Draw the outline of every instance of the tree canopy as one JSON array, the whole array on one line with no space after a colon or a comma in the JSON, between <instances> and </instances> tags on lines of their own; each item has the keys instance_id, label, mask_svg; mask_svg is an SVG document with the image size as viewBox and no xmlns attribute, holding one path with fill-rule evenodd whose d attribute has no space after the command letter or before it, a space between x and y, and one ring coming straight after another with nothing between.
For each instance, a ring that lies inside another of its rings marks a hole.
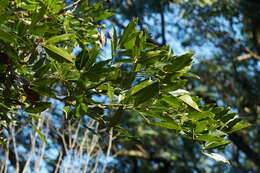
<instances>
[{"instance_id":1,"label":"tree canopy","mask_svg":"<svg viewBox=\"0 0 260 173\"><path fill-rule=\"evenodd\" d=\"M19 127L25 122L26 126L32 127L39 135L44 142L48 143L47 139L34 123L41 120L42 112L53 109L55 101L59 101L64 105L60 110L59 116L64 116L65 120L79 121L87 117L96 121L104 128L107 133L112 129L120 135L126 145L132 142L143 144L151 134L147 131L148 136L135 133L135 127L124 123L125 119L135 119L146 128L156 128L159 132L161 128L170 129L171 136L179 135L188 140L193 141L201 146L201 151L206 155L222 162L229 162L223 157L215 153L208 153L204 151L226 146L229 142L225 137L250 125L235 113L230 112L231 108L218 107L215 103L209 104L183 87L188 81L199 77L190 71L193 61L193 53L188 53L181 55L175 55L170 45L166 45L166 39L162 38L162 45L157 43L150 35L148 29L137 27L143 19L136 15L136 19L129 22L120 35L114 26L112 34L102 21L115 15L112 10L104 9L103 2L88 3L88 1L75 1L69 5L61 0L9 0L0 2L0 31L0 80L0 111L1 143L3 147L8 147L7 138L10 134L13 127ZM161 9L154 8L154 11L160 13ZM108 54L102 49L110 49ZM165 1L162 6L169 3ZM76 48L81 50L76 52Z\"/></svg>"}]
</instances>

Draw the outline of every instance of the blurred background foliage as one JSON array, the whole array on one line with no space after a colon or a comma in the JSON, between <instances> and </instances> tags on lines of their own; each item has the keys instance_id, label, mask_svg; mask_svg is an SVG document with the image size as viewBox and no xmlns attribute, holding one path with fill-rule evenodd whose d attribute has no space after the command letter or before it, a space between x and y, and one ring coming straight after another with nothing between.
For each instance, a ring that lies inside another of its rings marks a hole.
<instances>
[{"instance_id":1,"label":"blurred background foliage","mask_svg":"<svg viewBox=\"0 0 260 173\"><path fill-rule=\"evenodd\" d=\"M206 103L215 103L219 106L227 105L231 106L233 110L238 112L240 117L244 118L254 125L249 129L233 134L229 138L233 143L228 146L223 152L231 161L231 166L226 166L220 163L207 161L198 154L199 148L194 144L181 137L174 138L169 131L141 125L138 119L132 119L129 115L124 121L131 126L136 126L134 133L147 138L143 146L145 151L156 158L144 158L136 156L123 155L117 158L121 166L118 170L124 167L128 169L125 172L197 172L260 172L260 104L260 12L260 2L257 0L224 0L220 1L214 0L148 0L113 0L109 3L107 3L108 7L113 9L118 13L115 17L111 19L119 28L123 28L128 21L137 17L139 18L139 29L144 30L148 28L150 33L156 40L159 44L164 45L171 44L176 52L179 53L189 50L194 51L197 58L191 71L201 77L199 80L190 80L187 88L192 90L197 95L202 96ZM137 149L135 145L123 145L128 150Z\"/></svg>"}]
</instances>

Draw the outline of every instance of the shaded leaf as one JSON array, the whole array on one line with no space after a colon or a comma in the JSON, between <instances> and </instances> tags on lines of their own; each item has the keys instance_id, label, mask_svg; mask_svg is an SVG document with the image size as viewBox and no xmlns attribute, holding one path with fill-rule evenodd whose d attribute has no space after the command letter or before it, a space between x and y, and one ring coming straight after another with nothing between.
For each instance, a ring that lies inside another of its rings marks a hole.
<instances>
[{"instance_id":1,"label":"shaded leaf","mask_svg":"<svg viewBox=\"0 0 260 173\"><path fill-rule=\"evenodd\" d=\"M120 106L116 112L114 114L111 119L110 124L112 127L119 123L120 120L122 116L124 111L123 106Z\"/></svg>"},{"instance_id":2,"label":"shaded leaf","mask_svg":"<svg viewBox=\"0 0 260 173\"><path fill-rule=\"evenodd\" d=\"M130 89L131 93L131 95L133 95L142 89L152 84L154 82L150 79L148 80L143 81Z\"/></svg>"},{"instance_id":3,"label":"shaded leaf","mask_svg":"<svg viewBox=\"0 0 260 173\"><path fill-rule=\"evenodd\" d=\"M26 112L33 113L40 113L44 111L48 108L50 107L51 103L52 102L37 102L33 105L32 105L25 109Z\"/></svg>"}]
</instances>

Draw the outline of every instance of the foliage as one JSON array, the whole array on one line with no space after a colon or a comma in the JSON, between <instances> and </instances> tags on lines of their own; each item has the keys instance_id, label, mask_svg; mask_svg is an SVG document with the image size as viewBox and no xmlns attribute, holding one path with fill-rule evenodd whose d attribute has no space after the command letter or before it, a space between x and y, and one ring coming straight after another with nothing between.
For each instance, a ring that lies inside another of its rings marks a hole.
<instances>
[{"instance_id":1,"label":"foliage","mask_svg":"<svg viewBox=\"0 0 260 173\"><path fill-rule=\"evenodd\" d=\"M120 121L127 111L133 111L133 115L142 117L147 124L167 128L178 134L195 141L202 145L202 149L211 149L223 146L230 143L223 138L236 131L249 126L248 122L244 123L233 113L229 113L230 108L217 107L213 104L203 104L201 99L192 95L187 91L182 89L187 81L187 77L192 76L189 72L191 67L193 54L189 53L179 56L175 56L170 46L162 46L148 42L150 38L147 31L138 31L136 27L138 20L131 21L124 30L119 38L115 28L113 34L108 32L111 42L111 57L103 57L101 50L106 44L105 25L100 25L100 21L114 15L107 10L103 11L103 6L101 2L90 6L87 1L79 1L71 6L66 7L64 2L59 0L51 0L47 1L35 0L26 1L20 0L10 1L1 1L0 36L1 58L1 89L0 93L1 107L1 127L8 129L12 125L19 124L18 116L25 114L24 118L31 123L31 119L36 119L40 113L51 107L50 97L65 103L64 113L67 120L79 119L86 115L97 121L108 130L112 128L131 139L142 141L142 139L128 133ZM73 51L77 45L83 49L77 56Z\"/></svg>"},{"instance_id":2,"label":"foliage","mask_svg":"<svg viewBox=\"0 0 260 173\"><path fill-rule=\"evenodd\" d=\"M232 163L232 168L223 170L223 166L216 163L213 165L203 163L204 167L196 171L206 172L206 166L212 172L259 172L259 164L260 160L259 147L259 101L260 96L259 85L260 80L259 75L260 20L259 16L260 2L253 0L225 0L221 1L207 0L168 1L161 6L161 12L157 10L159 6L158 1L150 1L136 0L129 4L129 0L123 1L115 0L110 4L121 14L112 19L120 28L124 24L125 20L139 16L141 22L139 24L140 28L149 27L150 34L159 40L165 35L166 39L166 43L171 43L175 45L174 50L181 53L185 49L191 49L196 51L197 58L196 65L193 66L192 71L200 76L199 81L193 79L189 80L186 86L195 95L199 95L207 103L215 103L218 105L228 105L238 112L238 116L245 119L253 124L251 129L232 134L229 139L234 143L223 150ZM188 156L184 152L183 157L179 158L177 162L181 163L183 159L190 163L184 165L188 168L191 163L195 165L200 164L203 160L198 161L197 153L198 147L193 144ZM178 153L184 146L181 144L177 146L175 142L176 148L171 150L171 153ZM166 146L159 143L160 138L151 138L150 141L156 142L160 144L159 148ZM170 169L176 170L178 167L171 163ZM149 167L144 164L137 167L140 169ZM147 152L148 150L151 154L153 150L147 147ZM187 170L183 171L177 170L177 172L188 172ZM158 133L157 137L161 135L166 133ZM165 21L161 20L164 15ZM167 136L172 135L168 132ZM172 139L172 143L176 140ZM188 170L196 170L192 168ZM164 33L162 28L165 28Z\"/></svg>"}]
</instances>

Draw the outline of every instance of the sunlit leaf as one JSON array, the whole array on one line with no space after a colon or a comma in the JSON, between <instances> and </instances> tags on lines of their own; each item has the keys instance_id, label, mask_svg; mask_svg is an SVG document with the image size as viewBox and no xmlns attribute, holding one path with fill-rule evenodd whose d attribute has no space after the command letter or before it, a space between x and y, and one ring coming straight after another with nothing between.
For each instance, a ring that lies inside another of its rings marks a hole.
<instances>
[{"instance_id":1,"label":"sunlit leaf","mask_svg":"<svg viewBox=\"0 0 260 173\"><path fill-rule=\"evenodd\" d=\"M73 34L64 34L62 35L54 36L50 38L47 40L46 39L46 43L54 43L63 41L70 40L70 41L76 36Z\"/></svg>"},{"instance_id":2,"label":"sunlit leaf","mask_svg":"<svg viewBox=\"0 0 260 173\"><path fill-rule=\"evenodd\" d=\"M65 61L69 62L73 62L72 57L66 50L59 48L53 45L44 45L44 46L46 49L47 54L52 58L60 62L64 62Z\"/></svg>"},{"instance_id":3,"label":"sunlit leaf","mask_svg":"<svg viewBox=\"0 0 260 173\"><path fill-rule=\"evenodd\" d=\"M188 105L195 109L195 110L200 111L201 111L198 106L196 102L193 101L191 96L186 94L184 95L179 97L179 99L180 99Z\"/></svg>"},{"instance_id":4,"label":"sunlit leaf","mask_svg":"<svg viewBox=\"0 0 260 173\"><path fill-rule=\"evenodd\" d=\"M231 163L223 156L217 153L207 153L201 152L208 157L209 157L219 162L223 162L229 164Z\"/></svg>"}]
</instances>

